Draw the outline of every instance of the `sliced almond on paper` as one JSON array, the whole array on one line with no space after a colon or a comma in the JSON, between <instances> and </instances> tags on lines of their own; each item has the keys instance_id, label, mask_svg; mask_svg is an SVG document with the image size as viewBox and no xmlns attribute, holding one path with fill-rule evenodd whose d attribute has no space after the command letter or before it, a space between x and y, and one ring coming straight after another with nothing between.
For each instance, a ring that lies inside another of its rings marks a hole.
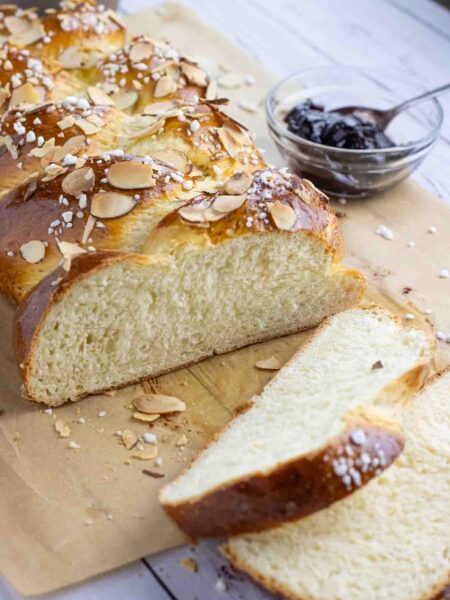
<instances>
[{"instance_id":1,"label":"sliced almond on paper","mask_svg":"<svg viewBox=\"0 0 450 600\"><path fill-rule=\"evenodd\" d=\"M183 152L168 148L166 149L162 149L150 150L150 155L155 158L167 164L172 167L176 170L185 173L189 172L189 162L187 156Z\"/></svg>"},{"instance_id":2,"label":"sliced almond on paper","mask_svg":"<svg viewBox=\"0 0 450 600\"><path fill-rule=\"evenodd\" d=\"M143 189L155 186L155 181L153 178L153 170L151 165L133 161L124 161L112 164L109 169L107 175L108 182L113 186L120 189L130 190L131 189Z\"/></svg>"},{"instance_id":3,"label":"sliced almond on paper","mask_svg":"<svg viewBox=\"0 0 450 600\"><path fill-rule=\"evenodd\" d=\"M158 455L158 448L155 446L153 446L149 448L141 451L137 451L132 454L132 457L141 460L150 460L155 459Z\"/></svg>"},{"instance_id":4,"label":"sliced almond on paper","mask_svg":"<svg viewBox=\"0 0 450 600\"><path fill-rule=\"evenodd\" d=\"M133 63L137 63L149 58L153 55L154 49L152 44L148 41L139 41L132 44L129 54L130 61Z\"/></svg>"},{"instance_id":5,"label":"sliced almond on paper","mask_svg":"<svg viewBox=\"0 0 450 600\"><path fill-rule=\"evenodd\" d=\"M127 429L122 432L121 439L125 447L129 450L135 446L138 441L138 437L136 433L132 430L131 429Z\"/></svg>"},{"instance_id":6,"label":"sliced almond on paper","mask_svg":"<svg viewBox=\"0 0 450 600\"><path fill-rule=\"evenodd\" d=\"M133 416L132 414L133 419L144 422L146 422L150 423L156 421L160 416L160 414L148 414L141 412L133 412Z\"/></svg>"},{"instance_id":7,"label":"sliced almond on paper","mask_svg":"<svg viewBox=\"0 0 450 600\"><path fill-rule=\"evenodd\" d=\"M135 207L136 203L132 197L124 194L113 192L98 192L92 196L90 211L92 216L99 218L104 218L108 219L121 217L131 211Z\"/></svg>"},{"instance_id":8,"label":"sliced almond on paper","mask_svg":"<svg viewBox=\"0 0 450 600\"><path fill-rule=\"evenodd\" d=\"M56 431L61 438L66 438L70 436L71 430L70 426L67 423L60 419L59 419L55 421L54 426Z\"/></svg>"},{"instance_id":9,"label":"sliced almond on paper","mask_svg":"<svg viewBox=\"0 0 450 600\"><path fill-rule=\"evenodd\" d=\"M218 77L217 82L219 86L225 88L230 89L240 87L244 82L243 76L237 73L231 71L222 74Z\"/></svg>"},{"instance_id":10,"label":"sliced almond on paper","mask_svg":"<svg viewBox=\"0 0 450 600\"><path fill-rule=\"evenodd\" d=\"M82 244L86 244L95 226L97 220L94 216L90 214L88 217L83 234L81 242Z\"/></svg>"},{"instance_id":11,"label":"sliced almond on paper","mask_svg":"<svg viewBox=\"0 0 450 600\"><path fill-rule=\"evenodd\" d=\"M281 369L282 365L278 358L274 356L269 357L269 358L258 361L255 363L255 367L262 370L277 370Z\"/></svg>"},{"instance_id":12,"label":"sliced almond on paper","mask_svg":"<svg viewBox=\"0 0 450 600\"><path fill-rule=\"evenodd\" d=\"M22 31L15 33L9 37L9 41L11 45L22 47L23 46L27 46L36 42L43 38L46 34L45 28L40 22L36 21L36 22L30 24L30 26Z\"/></svg>"},{"instance_id":13,"label":"sliced almond on paper","mask_svg":"<svg viewBox=\"0 0 450 600\"><path fill-rule=\"evenodd\" d=\"M253 179L250 174L241 172L235 174L226 181L224 188L225 193L232 195L236 194L237 195L242 194L247 191L251 184Z\"/></svg>"},{"instance_id":14,"label":"sliced almond on paper","mask_svg":"<svg viewBox=\"0 0 450 600\"><path fill-rule=\"evenodd\" d=\"M126 110L131 108L135 105L137 101L139 96L137 91L133 90L128 91L124 90L119 90L117 93L113 94L112 98L116 106L121 110Z\"/></svg>"},{"instance_id":15,"label":"sliced almond on paper","mask_svg":"<svg viewBox=\"0 0 450 600\"><path fill-rule=\"evenodd\" d=\"M294 225L296 221L296 214L293 208L289 205L284 204L277 200L275 202L268 204L268 209L278 229L283 230L291 230Z\"/></svg>"},{"instance_id":16,"label":"sliced almond on paper","mask_svg":"<svg viewBox=\"0 0 450 600\"><path fill-rule=\"evenodd\" d=\"M93 86L87 86L87 93L90 99L94 104L94 105L115 106L114 100L103 90L97 87Z\"/></svg>"},{"instance_id":17,"label":"sliced almond on paper","mask_svg":"<svg viewBox=\"0 0 450 600\"><path fill-rule=\"evenodd\" d=\"M95 173L91 167L83 167L83 168L72 170L62 181L62 191L67 194L77 196L84 192L89 192L93 190L95 183Z\"/></svg>"},{"instance_id":18,"label":"sliced almond on paper","mask_svg":"<svg viewBox=\"0 0 450 600\"><path fill-rule=\"evenodd\" d=\"M180 561L180 565L186 569L192 572L196 573L198 570L198 565L197 563L194 559L190 558L185 558Z\"/></svg>"},{"instance_id":19,"label":"sliced almond on paper","mask_svg":"<svg viewBox=\"0 0 450 600\"><path fill-rule=\"evenodd\" d=\"M216 211L224 213L228 213L237 209L242 206L246 199L246 194L240 195L221 195L216 198L213 203L213 207Z\"/></svg>"},{"instance_id":20,"label":"sliced almond on paper","mask_svg":"<svg viewBox=\"0 0 450 600\"><path fill-rule=\"evenodd\" d=\"M29 104L39 104L42 100L41 96L35 86L28 82L27 82L13 90L9 103L9 109L24 103Z\"/></svg>"},{"instance_id":21,"label":"sliced almond on paper","mask_svg":"<svg viewBox=\"0 0 450 600\"><path fill-rule=\"evenodd\" d=\"M205 222L204 209L202 208L198 208L191 206L184 206L178 210L178 214L185 220L194 223L200 223Z\"/></svg>"},{"instance_id":22,"label":"sliced almond on paper","mask_svg":"<svg viewBox=\"0 0 450 600\"><path fill-rule=\"evenodd\" d=\"M165 414L184 411L186 407L185 403L176 397L159 394L147 394L139 397L134 400L133 403L136 409L141 412L151 414Z\"/></svg>"},{"instance_id":23,"label":"sliced almond on paper","mask_svg":"<svg viewBox=\"0 0 450 600\"><path fill-rule=\"evenodd\" d=\"M202 69L197 66L184 62L180 63L181 72L185 77L189 83L201 87L206 87L208 84L207 77L205 73Z\"/></svg>"},{"instance_id":24,"label":"sliced almond on paper","mask_svg":"<svg viewBox=\"0 0 450 600\"><path fill-rule=\"evenodd\" d=\"M154 90L154 96L158 98L159 97L163 97L173 93L177 90L177 86L173 79L168 75L164 75L158 80Z\"/></svg>"},{"instance_id":25,"label":"sliced almond on paper","mask_svg":"<svg viewBox=\"0 0 450 600\"><path fill-rule=\"evenodd\" d=\"M20 252L23 258L29 263L34 264L40 262L44 258L46 249L44 243L38 240L32 240L20 246Z\"/></svg>"}]
</instances>

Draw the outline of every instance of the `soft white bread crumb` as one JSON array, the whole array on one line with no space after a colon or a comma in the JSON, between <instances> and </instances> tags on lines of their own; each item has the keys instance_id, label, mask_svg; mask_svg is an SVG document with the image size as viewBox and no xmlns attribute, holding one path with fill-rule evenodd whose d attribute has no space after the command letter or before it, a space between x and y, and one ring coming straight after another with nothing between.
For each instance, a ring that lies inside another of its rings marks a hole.
<instances>
[{"instance_id":1,"label":"soft white bread crumb","mask_svg":"<svg viewBox=\"0 0 450 600\"><path fill-rule=\"evenodd\" d=\"M359 299L364 286L360 274L336 266L321 241L310 235L283 235L278 232L261 235L249 234L226 240L217 245L195 244L183 246L173 255L126 257L121 261L100 260L90 272L69 281L62 296L50 304L34 334L31 351L26 363L25 380L28 394L33 399L55 405L93 393L166 372L216 353L222 353L247 344L293 332L316 325L329 315L345 309Z\"/></svg>"},{"instance_id":2,"label":"soft white bread crumb","mask_svg":"<svg viewBox=\"0 0 450 600\"><path fill-rule=\"evenodd\" d=\"M427 385L412 403L405 406L402 423L406 439L405 450L394 465L359 492L323 511L296 523L288 524L264 533L243 535L230 540L225 550L236 566L246 571L268 588L289 598L301 600L420 600L441 598L450 576L450 370Z\"/></svg>"},{"instance_id":3,"label":"soft white bread crumb","mask_svg":"<svg viewBox=\"0 0 450 600\"><path fill-rule=\"evenodd\" d=\"M221 504L226 503L226 490L253 477L266 477L269 482L272 475L285 465L301 459L312 460L318 452L333 446L350 429L357 419L366 416L372 424L378 418L395 417L396 404L415 391L421 383L421 378L411 375L430 360L432 355L431 342L423 331L407 328L385 311L377 308L355 308L343 312L331 318L275 377L254 402L252 407L234 419L230 425L192 464L182 475L161 491L160 500L169 509L184 504L183 510L192 511L195 503L208 494L222 493ZM341 477L340 486L351 492L362 484L356 472L353 482L344 464L336 469L335 477ZM241 486L239 499L246 504L260 503L259 497L254 497L252 489L247 497ZM355 445L365 443L363 430L354 429ZM281 495L276 490L271 513ZM267 495L271 494L273 486L268 486ZM209 525L203 523L203 533ZM292 485L300 485L298 478ZM178 523L183 527L183 516Z\"/></svg>"}]
</instances>

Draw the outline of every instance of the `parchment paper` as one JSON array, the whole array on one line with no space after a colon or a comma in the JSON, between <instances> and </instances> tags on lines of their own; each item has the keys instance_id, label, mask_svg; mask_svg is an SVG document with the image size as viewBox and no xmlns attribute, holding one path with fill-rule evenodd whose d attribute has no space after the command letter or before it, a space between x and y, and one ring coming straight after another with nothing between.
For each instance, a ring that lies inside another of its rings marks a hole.
<instances>
[{"instance_id":1,"label":"parchment paper","mask_svg":"<svg viewBox=\"0 0 450 600\"><path fill-rule=\"evenodd\" d=\"M299 347L307 335L295 335L213 358L153 382L153 388L182 398L189 405L185 414L151 426L131 421L130 399L140 392L135 388L124 389L113 396L96 396L45 414L43 407L27 403L20 398L20 382L16 369L10 336L12 307L0 300L0 407L3 411L0 418L0 571L23 594L36 594L65 586L183 542L182 536L164 515L157 502L157 489L183 466L230 417L234 410L260 390L271 374L254 369L255 361L275 354L284 361ZM342 219L348 250L348 262L361 267L374 284L371 296L401 314L415 310L401 304L413 299L421 308L431 308L439 329L450 332L450 280L439 279L437 275L441 269L450 267L450 210L439 200L410 181L380 197L339 207L346 214ZM255 85L245 89L224 91L237 98L250 95L262 98L276 78L227 39L207 25L190 9L172 3L162 10L128 18L132 31L170 39L175 46L202 62L214 72L221 61L236 71L255 76ZM150 430L157 434L163 466L154 469L153 462L133 460L114 432L127 428L142 433ZM257 133L257 144L269 150L268 155L273 162L281 164L268 137L262 108L255 116L234 107L231 112ZM395 239L389 242L374 234L374 229L382 223L394 230ZM69 438L59 438L53 426L60 418L72 427ZM162 480L143 475L143 469L157 470L166 474ZM184 450L176 445L182 434L189 438ZM68 448L70 439L81 445L76 451ZM431 224L439 228L434 236L426 231ZM449 360L448 345L442 344L443 357ZM416 241L416 248L406 247L409 240ZM414 289L405 295L404 288ZM77 423L82 416L87 422ZM417 322L422 320L416 311Z\"/></svg>"}]
</instances>

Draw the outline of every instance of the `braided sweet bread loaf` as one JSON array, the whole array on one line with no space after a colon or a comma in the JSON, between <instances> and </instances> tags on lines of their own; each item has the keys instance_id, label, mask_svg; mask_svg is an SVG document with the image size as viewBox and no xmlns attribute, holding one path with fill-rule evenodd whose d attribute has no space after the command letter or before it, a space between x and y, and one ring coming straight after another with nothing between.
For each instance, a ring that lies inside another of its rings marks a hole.
<instances>
[{"instance_id":1,"label":"braided sweet bread loaf","mask_svg":"<svg viewBox=\"0 0 450 600\"><path fill-rule=\"evenodd\" d=\"M214 83L195 62L182 56L169 45L140 35L124 45L125 31L117 17L91 3L68 1L41 19L34 13L10 8L3 13L4 60L13 63L13 72L3 81L5 113L0 121L0 192L0 290L20 304L16 327L19 352L28 397L54 405L180 367L209 355L312 326L357 301L365 289L361 274L341 268L342 242L335 217L326 198L314 186L283 169L268 168L247 129L223 112L228 100L216 98ZM215 320L214 335L204 336L204 314ZM94 323L75 312L83 306L96 315ZM59 351L68 341L81 355ZM226 326L220 319L225 310Z\"/></svg>"}]
</instances>

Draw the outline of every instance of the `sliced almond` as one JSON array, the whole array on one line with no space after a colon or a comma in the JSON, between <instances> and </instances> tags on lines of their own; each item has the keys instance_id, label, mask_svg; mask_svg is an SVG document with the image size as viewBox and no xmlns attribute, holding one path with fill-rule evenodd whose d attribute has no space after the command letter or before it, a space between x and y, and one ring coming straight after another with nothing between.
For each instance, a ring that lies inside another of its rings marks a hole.
<instances>
[{"instance_id":1,"label":"sliced almond","mask_svg":"<svg viewBox=\"0 0 450 600\"><path fill-rule=\"evenodd\" d=\"M150 155L155 158L167 164L172 167L176 170L185 173L189 172L189 162L187 156L181 151L168 148L164 148L162 149L150 150Z\"/></svg>"},{"instance_id":2,"label":"sliced almond","mask_svg":"<svg viewBox=\"0 0 450 600\"><path fill-rule=\"evenodd\" d=\"M58 60L64 68L69 69L76 69L86 65L86 52L80 46L70 46L64 49L58 56Z\"/></svg>"},{"instance_id":3,"label":"sliced almond","mask_svg":"<svg viewBox=\"0 0 450 600\"><path fill-rule=\"evenodd\" d=\"M145 450L134 452L131 457L141 460L150 460L155 459L158 455L158 449L155 445Z\"/></svg>"},{"instance_id":4,"label":"sliced almond","mask_svg":"<svg viewBox=\"0 0 450 600\"><path fill-rule=\"evenodd\" d=\"M268 208L271 215L278 229L285 230L291 230L294 225L296 221L296 214L293 208L289 205L284 204L277 200L275 202L268 204Z\"/></svg>"},{"instance_id":5,"label":"sliced almond","mask_svg":"<svg viewBox=\"0 0 450 600\"><path fill-rule=\"evenodd\" d=\"M215 100L217 97L217 83L215 80L211 80L208 85L206 92L206 99L209 100Z\"/></svg>"},{"instance_id":6,"label":"sliced almond","mask_svg":"<svg viewBox=\"0 0 450 600\"><path fill-rule=\"evenodd\" d=\"M107 176L108 182L113 186L120 189L130 190L131 189L142 189L152 187L156 184L153 178L153 170L151 165L135 161L124 161L112 164L108 171Z\"/></svg>"},{"instance_id":7,"label":"sliced almond","mask_svg":"<svg viewBox=\"0 0 450 600\"><path fill-rule=\"evenodd\" d=\"M90 99L94 104L94 105L115 106L114 100L103 90L94 86L87 86L87 93Z\"/></svg>"},{"instance_id":8,"label":"sliced almond","mask_svg":"<svg viewBox=\"0 0 450 600\"><path fill-rule=\"evenodd\" d=\"M92 215L98 218L104 218L108 219L121 217L129 212L134 208L136 204L132 197L127 195L114 192L98 192L92 196L90 211Z\"/></svg>"},{"instance_id":9,"label":"sliced almond","mask_svg":"<svg viewBox=\"0 0 450 600\"><path fill-rule=\"evenodd\" d=\"M86 253L86 250L81 247L78 244L64 241L58 241L57 244L59 250L64 258L73 258L82 254Z\"/></svg>"},{"instance_id":10,"label":"sliced almond","mask_svg":"<svg viewBox=\"0 0 450 600\"><path fill-rule=\"evenodd\" d=\"M274 356L259 361L255 363L255 367L262 370L277 370L281 369L282 365L279 360L279 359Z\"/></svg>"},{"instance_id":11,"label":"sliced almond","mask_svg":"<svg viewBox=\"0 0 450 600\"><path fill-rule=\"evenodd\" d=\"M87 117L87 121L88 121L93 124L100 128L104 127L106 125L106 121L99 116L98 114L94 113L93 113L88 116Z\"/></svg>"},{"instance_id":12,"label":"sliced almond","mask_svg":"<svg viewBox=\"0 0 450 600\"><path fill-rule=\"evenodd\" d=\"M185 558L180 561L180 565L186 569L192 572L196 573L198 570L198 565L197 563L194 559L190 558Z\"/></svg>"},{"instance_id":13,"label":"sliced almond","mask_svg":"<svg viewBox=\"0 0 450 600\"><path fill-rule=\"evenodd\" d=\"M74 196L77 196L85 192L89 192L93 190L95 183L95 173L91 167L83 167L83 168L72 170L62 181L62 191L66 194Z\"/></svg>"},{"instance_id":14,"label":"sliced almond","mask_svg":"<svg viewBox=\"0 0 450 600\"><path fill-rule=\"evenodd\" d=\"M138 441L138 437L136 433L131 429L127 429L122 432L121 439L126 448L129 450L134 447L137 443Z\"/></svg>"},{"instance_id":15,"label":"sliced almond","mask_svg":"<svg viewBox=\"0 0 450 600\"><path fill-rule=\"evenodd\" d=\"M183 434L176 442L176 446L185 446L188 441L187 436Z\"/></svg>"},{"instance_id":16,"label":"sliced almond","mask_svg":"<svg viewBox=\"0 0 450 600\"><path fill-rule=\"evenodd\" d=\"M146 422L150 423L156 421L160 416L160 414L147 414L140 412L134 412L132 416L133 418L134 419L139 421Z\"/></svg>"},{"instance_id":17,"label":"sliced almond","mask_svg":"<svg viewBox=\"0 0 450 600\"><path fill-rule=\"evenodd\" d=\"M54 426L56 431L59 435L59 437L64 438L66 438L70 436L71 430L70 426L67 423L60 419L59 419L55 421Z\"/></svg>"},{"instance_id":18,"label":"sliced almond","mask_svg":"<svg viewBox=\"0 0 450 600\"><path fill-rule=\"evenodd\" d=\"M228 214L224 212L219 212L214 209L212 205L203 211L203 215L207 222L215 222L223 218Z\"/></svg>"},{"instance_id":19,"label":"sliced almond","mask_svg":"<svg viewBox=\"0 0 450 600\"><path fill-rule=\"evenodd\" d=\"M130 61L133 63L137 63L147 59L153 55L154 49L152 44L148 41L138 41L132 45L129 54Z\"/></svg>"},{"instance_id":20,"label":"sliced almond","mask_svg":"<svg viewBox=\"0 0 450 600\"><path fill-rule=\"evenodd\" d=\"M147 105L144 109L142 115L158 116L164 115L168 112L173 110L175 106L174 101L163 101L159 102L155 102Z\"/></svg>"},{"instance_id":21,"label":"sliced almond","mask_svg":"<svg viewBox=\"0 0 450 600\"><path fill-rule=\"evenodd\" d=\"M76 135L78 136L73 136L66 141L63 146L55 147L51 159L55 162L60 162L68 154L76 155L84 149L86 145L86 139L84 135Z\"/></svg>"},{"instance_id":22,"label":"sliced almond","mask_svg":"<svg viewBox=\"0 0 450 600\"><path fill-rule=\"evenodd\" d=\"M241 206L242 206L246 199L246 194L240 195L221 195L216 198L213 203L213 208L217 211L223 213L228 213L239 208Z\"/></svg>"},{"instance_id":23,"label":"sliced almond","mask_svg":"<svg viewBox=\"0 0 450 600\"><path fill-rule=\"evenodd\" d=\"M44 258L46 249L44 243L38 240L32 240L20 246L20 252L23 258L29 263L34 264L40 262Z\"/></svg>"},{"instance_id":24,"label":"sliced almond","mask_svg":"<svg viewBox=\"0 0 450 600\"><path fill-rule=\"evenodd\" d=\"M42 100L41 96L35 86L28 82L13 90L9 103L9 107L10 109L14 107L25 103L28 104L39 104Z\"/></svg>"},{"instance_id":25,"label":"sliced almond","mask_svg":"<svg viewBox=\"0 0 450 600\"><path fill-rule=\"evenodd\" d=\"M178 214L185 220L194 223L200 223L205 222L204 208L199 208L192 206L184 206L178 210Z\"/></svg>"},{"instance_id":26,"label":"sliced almond","mask_svg":"<svg viewBox=\"0 0 450 600\"><path fill-rule=\"evenodd\" d=\"M57 122L58 127L63 130L64 130L73 126L75 122L75 117L72 115L68 115L61 120Z\"/></svg>"},{"instance_id":27,"label":"sliced almond","mask_svg":"<svg viewBox=\"0 0 450 600\"><path fill-rule=\"evenodd\" d=\"M55 145L55 139L53 138L48 139L41 148L38 147L34 148L30 151L30 155L41 159L47 156L48 154L53 152Z\"/></svg>"},{"instance_id":28,"label":"sliced almond","mask_svg":"<svg viewBox=\"0 0 450 600\"><path fill-rule=\"evenodd\" d=\"M168 75L164 75L158 80L154 90L154 96L158 98L158 97L162 97L166 96L175 92L177 88L177 86L173 79Z\"/></svg>"},{"instance_id":29,"label":"sliced almond","mask_svg":"<svg viewBox=\"0 0 450 600\"><path fill-rule=\"evenodd\" d=\"M116 106L121 110L125 110L130 109L135 105L137 101L139 96L137 91L133 90L127 91L123 90L119 90L117 93L113 94L112 98Z\"/></svg>"},{"instance_id":30,"label":"sliced almond","mask_svg":"<svg viewBox=\"0 0 450 600\"><path fill-rule=\"evenodd\" d=\"M95 226L97 220L94 216L90 214L88 217L83 234L81 242L82 244L86 244Z\"/></svg>"},{"instance_id":31,"label":"sliced almond","mask_svg":"<svg viewBox=\"0 0 450 600\"><path fill-rule=\"evenodd\" d=\"M241 172L235 174L226 181L224 188L226 194L234 195L234 194L238 195L242 194L247 191L250 186L252 182L252 177L250 174Z\"/></svg>"},{"instance_id":32,"label":"sliced almond","mask_svg":"<svg viewBox=\"0 0 450 600\"><path fill-rule=\"evenodd\" d=\"M234 137L230 132L229 128L223 127L217 129L217 134L221 143L226 151L231 157L235 157L238 153L239 149L239 145L236 141Z\"/></svg>"},{"instance_id":33,"label":"sliced almond","mask_svg":"<svg viewBox=\"0 0 450 600\"><path fill-rule=\"evenodd\" d=\"M206 87L208 84L207 77L205 73L202 69L197 66L184 62L180 64L181 71L189 83L201 87Z\"/></svg>"},{"instance_id":34,"label":"sliced almond","mask_svg":"<svg viewBox=\"0 0 450 600\"><path fill-rule=\"evenodd\" d=\"M42 181L50 181L54 179L60 175L65 173L68 169L67 167L64 167L58 164L53 163L49 163L45 168L45 174L42 179Z\"/></svg>"},{"instance_id":35,"label":"sliced almond","mask_svg":"<svg viewBox=\"0 0 450 600\"><path fill-rule=\"evenodd\" d=\"M30 22L28 19L19 17L14 15L7 16L2 20L5 26L11 34L16 34L20 33L24 31L30 27Z\"/></svg>"},{"instance_id":36,"label":"sliced almond","mask_svg":"<svg viewBox=\"0 0 450 600\"><path fill-rule=\"evenodd\" d=\"M219 86L225 88L230 89L240 87L244 82L243 76L237 73L231 72L222 73L218 78L217 82Z\"/></svg>"},{"instance_id":37,"label":"sliced almond","mask_svg":"<svg viewBox=\"0 0 450 600\"><path fill-rule=\"evenodd\" d=\"M46 34L45 27L38 21L34 21L36 22L29 24L31 25L22 31L15 33L10 37L9 41L12 45L21 47L30 45L38 41L43 38Z\"/></svg>"},{"instance_id":38,"label":"sliced almond","mask_svg":"<svg viewBox=\"0 0 450 600\"><path fill-rule=\"evenodd\" d=\"M147 394L139 397L134 400L133 403L136 409L141 412L151 414L164 414L184 411L186 407L185 403L176 397L159 394Z\"/></svg>"},{"instance_id":39,"label":"sliced almond","mask_svg":"<svg viewBox=\"0 0 450 600\"><path fill-rule=\"evenodd\" d=\"M100 127L87 119L81 118L80 118L75 121L75 123L87 136L92 135L94 135L100 131Z\"/></svg>"}]
</instances>

